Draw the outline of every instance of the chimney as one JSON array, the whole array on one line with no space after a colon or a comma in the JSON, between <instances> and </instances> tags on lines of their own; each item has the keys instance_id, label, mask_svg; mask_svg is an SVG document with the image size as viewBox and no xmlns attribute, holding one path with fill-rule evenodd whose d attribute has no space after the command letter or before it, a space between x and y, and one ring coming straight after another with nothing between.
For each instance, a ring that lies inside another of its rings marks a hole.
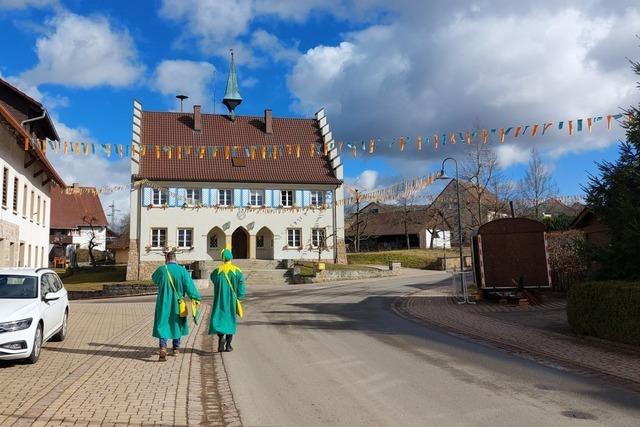
<instances>
[{"instance_id":1,"label":"chimney","mask_svg":"<svg viewBox=\"0 0 640 427\"><path fill-rule=\"evenodd\" d=\"M265 109L264 112L265 132L265 133L269 134L273 134L272 121L272 110L270 109Z\"/></svg>"},{"instance_id":2,"label":"chimney","mask_svg":"<svg viewBox=\"0 0 640 427\"><path fill-rule=\"evenodd\" d=\"M73 183L73 187L74 191L78 191L80 187L80 184L76 182L77 183Z\"/></svg>"},{"instance_id":3,"label":"chimney","mask_svg":"<svg viewBox=\"0 0 640 427\"><path fill-rule=\"evenodd\" d=\"M202 129L202 125L201 106L199 105L194 105L194 118L193 116L194 122L194 131L198 131L199 133Z\"/></svg>"}]
</instances>

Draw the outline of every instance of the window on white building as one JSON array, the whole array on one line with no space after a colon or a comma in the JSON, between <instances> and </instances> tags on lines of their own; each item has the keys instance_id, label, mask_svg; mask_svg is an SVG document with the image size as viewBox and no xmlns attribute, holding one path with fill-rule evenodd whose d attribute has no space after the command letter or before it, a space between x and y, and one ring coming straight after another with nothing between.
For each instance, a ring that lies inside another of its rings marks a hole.
<instances>
[{"instance_id":1,"label":"window on white building","mask_svg":"<svg viewBox=\"0 0 640 427\"><path fill-rule=\"evenodd\" d=\"M264 199L264 192L261 190L250 190L249 198L249 202L250 206L261 206L265 203L263 203Z\"/></svg>"},{"instance_id":2,"label":"window on white building","mask_svg":"<svg viewBox=\"0 0 640 427\"><path fill-rule=\"evenodd\" d=\"M3 170L2 194L2 205L3 207L7 207L8 200L8 196L9 174L9 169L6 167L4 167Z\"/></svg>"},{"instance_id":3,"label":"window on white building","mask_svg":"<svg viewBox=\"0 0 640 427\"><path fill-rule=\"evenodd\" d=\"M325 247L326 243L325 236L326 236L325 229L323 228L316 228L312 229L312 246L315 248L321 247L319 246Z\"/></svg>"},{"instance_id":4,"label":"window on white building","mask_svg":"<svg viewBox=\"0 0 640 427\"><path fill-rule=\"evenodd\" d=\"M152 192L152 204L157 205L163 205L167 203L167 192L164 190L157 189L153 189Z\"/></svg>"},{"instance_id":5,"label":"window on white building","mask_svg":"<svg viewBox=\"0 0 640 427\"><path fill-rule=\"evenodd\" d=\"M285 207L289 207L293 206L294 202L294 192L290 190L282 190L281 193L281 206Z\"/></svg>"},{"instance_id":6,"label":"window on white building","mask_svg":"<svg viewBox=\"0 0 640 427\"><path fill-rule=\"evenodd\" d=\"M324 192L322 191L311 191L310 194L310 204L313 206L320 206L324 204Z\"/></svg>"},{"instance_id":7,"label":"window on white building","mask_svg":"<svg viewBox=\"0 0 640 427\"><path fill-rule=\"evenodd\" d=\"M186 189L186 203L188 204L195 205L201 203L202 200L201 195L201 190L199 189Z\"/></svg>"},{"instance_id":8,"label":"window on white building","mask_svg":"<svg viewBox=\"0 0 640 427\"><path fill-rule=\"evenodd\" d=\"M179 228L177 231L177 243L178 247L183 248L191 248L193 241L192 237L193 237L193 228Z\"/></svg>"},{"instance_id":9,"label":"window on white building","mask_svg":"<svg viewBox=\"0 0 640 427\"><path fill-rule=\"evenodd\" d=\"M42 223L43 227L46 227L47 209L47 204L46 200L43 200L42 219Z\"/></svg>"},{"instance_id":10,"label":"window on white building","mask_svg":"<svg viewBox=\"0 0 640 427\"><path fill-rule=\"evenodd\" d=\"M212 235L210 236L209 237L209 248L214 249L219 248L218 237L217 235Z\"/></svg>"},{"instance_id":11,"label":"window on white building","mask_svg":"<svg viewBox=\"0 0 640 427\"><path fill-rule=\"evenodd\" d=\"M256 247L259 248L264 248L264 235L257 235L256 238Z\"/></svg>"},{"instance_id":12,"label":"window on white building","mask_svg":"<svg viewBox=\"0 0 640 427\"><path fill-rule=\"evenodd\" d=\"M162 248L166 247L166 243L167 229L165 228L151 228L151 246L154 248Z\"/></svg>"},{"instance_id":13,"label":"window on white building","mask_svg":"<svg viewBox=\"0 0 640 427\"><path fill-rule=\"evenodd\" d=\"M26 184L23 187L23 201L22 214L25 219L27 216L27 210L28 192L28 188Z\"/></svg>"},{"instance_id":14,"label":"window on white building","mask_svg":"<svg viewBox=\"0 0 640 427\"><path fill-rule=\"evenodd\" d=\"M13 199L13 211L16 215L18 212L18 201L19 197L18 196L19 186L19 182L18 178L14 178Z\"/></svg>"},{"instance_id":15,"label":"window on white building","mask_svg":"<svg viewBox=\"0 0 640 427\"><path fill-rule=\"evenodd\" d=\"M233 191L230 189L220 189L219 192L219 197L218 204L224 206L231 206L233 203Z\"/></svg>"},{"instance_id":16,"label":"window on white building","mask_svg":"<svg viewBox=\"0 0 640 427\"><path fill-rule=\"evenodd\" d=\"M290 228L288 229L287 230L287 241L288 247L293 248L300 248L301 246L301 229L297 228Z\"/></svg>"},{"instance_id":17,"label":"window on white building","mask_svg":"<svg viewBox=\"0 0 640 427\"><path fill-rule=\"evenodd\" d=\"M37 196L36 213L36 222L39 226L40 222L41 213L40 211L41 201L41 197L39 196Z\"/></svg>"},{"instance_id":18,"label":"window on white building","mask_svg":"<svg viewBox=\"0 0 640 427\"><path fill-rule=\"evenodd\" d=\"M34 221L35 209L35 193L32 189L31 193L30 202L30 214L29 219L32 223Z\"/></svg>"}]
</instances>

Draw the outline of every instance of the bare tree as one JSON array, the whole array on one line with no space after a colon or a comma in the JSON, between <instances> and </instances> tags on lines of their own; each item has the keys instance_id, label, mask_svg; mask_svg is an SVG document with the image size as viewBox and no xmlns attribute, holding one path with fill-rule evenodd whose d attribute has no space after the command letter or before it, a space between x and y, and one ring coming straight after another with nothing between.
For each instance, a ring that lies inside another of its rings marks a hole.
<instances>
[{"instance_id":1,"label":"bare tree","mask_svg":"<svg viewBox=\"0 0 640 427\"><path fill-rule=\"evenodd\" d=\"M540 219L540 206L544 201L557 194L557 189L554 181L552 175L549 170L544 164L537 150L532 149L528 167L523 178L519 184L519 190L521 197L531 210L536 219Z\"/></svg>"},{"instance_id":2,"label":"bare tree","mask_svg":"<svg viewBox=\"0 0 640 427\"><path fill-rule=\"evenodd\" d=\"M487 145L480 141L476 141L466 152L466 156L462 163L462 174L466 179L472 183L476 190L469 193L473 200L473 210L470 211L472 222L469 226L474 227L478 227L488 220L486 213L487 193L491 184L501 179L498 173L497 168L498 162L496 153Z\"/></svg>"},{"instance_id":3,"label":"bare tree","mask_svg":"<svg viewBox=\"0 0 640 427\"><path fill-rule=\"evenodd\" d=\"M98 241L98 236L97 236L94 223L97 219L94 217L84 216L83 219L84 223L88 225L90 229L90 233L89 234L90 238L88 244L88 248L90 260L92 266L96 267L97 263L95 257L92 251L101 244Z\"/></svg>"}]
</instances>

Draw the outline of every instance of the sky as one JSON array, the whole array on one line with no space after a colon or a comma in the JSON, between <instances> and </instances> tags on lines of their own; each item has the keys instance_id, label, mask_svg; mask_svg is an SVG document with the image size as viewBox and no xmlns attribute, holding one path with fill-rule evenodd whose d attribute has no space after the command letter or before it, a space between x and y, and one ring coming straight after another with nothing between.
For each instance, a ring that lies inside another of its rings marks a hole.
<instances>
[{"instance_id":1,"label":"sky","mask_svg":"<svg viewBox=\"0 0 640 427\"><path fill-rule=\"evenodd\" d=\"M235 52L242 103L236 114L262 116L264 108L271 108L275 117L308 117L324 106L335 140L361 145L362 141L379 140L375 154L342 152L346 181L367 191L406 178L434 173L447 155L463 160L470 146L463 144L419 151L412 149L416 137L478 129L523 126L614 114L638 103L639 93L628 59L640 60L640 6L637 1L603 0L514 2L510 0L453 1L313 0L152 0L146 1L0 0L0 76L46 105L62 138L69 141L130 144L133 100L138 99L146 110L179 111L175 94L188 94L185 111L200 103L205 113L226 111L220 101L225 89L231 47ZM600 121L590 133L585 130L572 136L554 126L543 136L511 138L500 144L494 134L488 144L497 155L504 178L515 182L522 178L533 147L540 153L562 195L580 195L590 173L596 173L595 162L617 159L617 143L625 134L618 124L610 130ZM65 182L102 187L129 183L129 162L94 156L79 158L49 155ZM102 196L104 206L114 201L120 216L128 211L127 190ZM409 137L406 151L400 152L397 144L400 136Z\"/></svg>"}]
</instances>

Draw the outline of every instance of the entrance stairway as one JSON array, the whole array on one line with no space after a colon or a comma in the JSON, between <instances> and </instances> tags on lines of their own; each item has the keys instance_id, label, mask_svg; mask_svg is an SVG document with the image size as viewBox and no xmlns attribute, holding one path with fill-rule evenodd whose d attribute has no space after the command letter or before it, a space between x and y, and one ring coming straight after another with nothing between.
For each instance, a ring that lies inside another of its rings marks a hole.
<instances>
[{"instance_id":1,"label":"entrance stairway","mask_svg":"<svg viewBox=\"0 0 640 427\"><path fill-rule=\"evenodd\" d=\"M232 263L242 270L246 282L248 286L268 285L283 285L291 283L292 276L290 271L284 265L281 261L275 260L265 260L235 259ZM206 277L208 278L211 272L221 264L219 262L209 261L205 263Z\"/></svg>"}]
</instances>

